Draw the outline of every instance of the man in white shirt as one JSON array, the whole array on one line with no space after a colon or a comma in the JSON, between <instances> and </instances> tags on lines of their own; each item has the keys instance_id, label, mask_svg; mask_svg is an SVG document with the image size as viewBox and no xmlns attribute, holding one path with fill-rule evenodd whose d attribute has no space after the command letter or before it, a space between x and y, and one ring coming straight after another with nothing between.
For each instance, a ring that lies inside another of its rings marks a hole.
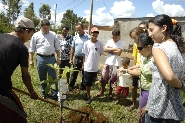
<instances>
[{"instance_id":1,"label":"man in white shirt","mask_svg":"<svg viewBox=\"0 0 185 123\"><path fill-rule=\"evenodd\" d=\"M52 68L47 65L48 64L55 64L56 61L58 65L59 64L61 63L60 51L60 47L59 42L57 38L57 36L55 32L50 31L50 22L47 20L45 19L41 21L41 30L36 33L35 33L31 39L29 52L30 56L30 59L29 64L32 66L34 66L33 56L35 52L37 53L36 58L36 63L39 76L40 82L42 82L47 79L47 74L53 78L54 79L56 79L56 71ZM55 84L56 85L56 89L51 89L52 97L53 99L57 100L58 87L56 82ZM46 83L42 83L41 86L42 97L45 99L47 98L47 94L45 93L45 89L47 85ZM55 51L57 55L57 61L55 58L55 54L54 56Z\"/></svg>"}]
</instances>

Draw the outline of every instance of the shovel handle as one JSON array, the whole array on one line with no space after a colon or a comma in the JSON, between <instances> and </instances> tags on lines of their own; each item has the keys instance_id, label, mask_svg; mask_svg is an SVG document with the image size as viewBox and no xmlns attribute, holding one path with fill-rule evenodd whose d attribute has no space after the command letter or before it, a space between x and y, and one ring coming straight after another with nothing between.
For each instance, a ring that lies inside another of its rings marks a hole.
<instances>
[{"instance_id":1,"label":"shovel handle","mask_svg":"<svg viewBox=\"0 0 185 123\"><path fill-rule=\"evenodd\" d=\"M44 99L40 97L37 98L42 101L43 101L56 106L59 107L60 107L60 105L51 101ZM19 89L15 87L12 87L12 89L16 91L24 94L29 96L31 95L27 92L23 90ZM63 108L74 111L85 114L89 115L89 113L80 111L75 109L70 108L65 106L61 106L61 108Z\"/></svg>"}]
</instances>

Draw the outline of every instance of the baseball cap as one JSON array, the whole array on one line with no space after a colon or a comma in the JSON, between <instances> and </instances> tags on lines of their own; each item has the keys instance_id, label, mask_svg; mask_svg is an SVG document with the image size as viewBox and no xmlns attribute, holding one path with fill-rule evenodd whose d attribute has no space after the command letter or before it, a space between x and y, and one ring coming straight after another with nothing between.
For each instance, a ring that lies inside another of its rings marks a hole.
<instances>
[{"instance_id":1,"label":"baseball cap","mask_svg":"<svg viewBox=\"0 0 185 123\"><path fill-rule=\"evenodd\" d=\"M91 32L98 32L99 34L99 31L97 27L93 27L91 30Z\"/></svg>"},{"instance_id":2,"label":"baseball cap","mask_svg":"<svg viewBox=\"0 0 185 123\"><path fill-rule=\"evenodd\" d=\"M17 19L17 21L15 23L15 27L18 28L16 27L20 28L33 29L35 30L33 21L27 18L23 17L24 18Z\"/></svg>"}]
</instances>

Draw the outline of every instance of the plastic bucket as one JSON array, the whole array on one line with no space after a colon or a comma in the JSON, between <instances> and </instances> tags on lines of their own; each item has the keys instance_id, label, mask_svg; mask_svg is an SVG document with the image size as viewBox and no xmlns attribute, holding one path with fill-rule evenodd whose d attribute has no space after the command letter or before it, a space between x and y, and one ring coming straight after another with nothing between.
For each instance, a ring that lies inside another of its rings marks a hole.
<instances>
[{"instance_id":1,"label":"plastic bucket","mask_svg":"<svg viewBox=\"0 0 185 123\"><path fill-rule=\"evenodd\" d=\"M133 81L132 80L130 77L130 74L123 74L119 75L119 86L124 87L128 87L132 86Z\"/></svg>"}]
</instances>

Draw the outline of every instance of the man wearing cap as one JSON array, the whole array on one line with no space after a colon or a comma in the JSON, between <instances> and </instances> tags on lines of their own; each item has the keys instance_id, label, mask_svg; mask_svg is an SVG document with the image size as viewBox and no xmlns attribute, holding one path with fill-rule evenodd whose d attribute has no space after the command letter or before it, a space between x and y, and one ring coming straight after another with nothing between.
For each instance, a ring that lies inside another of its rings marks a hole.
<instances>
[{"instance_id":1,"label":"man wearing cap","mask_svg":"<svg viewBox=\"0 0 185 123\"><path fill-rule=\"evenodd\" d=\"M29 73L28 70L28 50L24 43L31 39L32 36L35 30L34 28L34 24L30 19L24 18L19 18L15 23L15 27L13 32L6 34L0 34L0 122L3 123L12 123L16 121L17 122L21 123L26 122L26 118L27 116L23 109L18 97L16 95L12 90L12 84L11 77L14 71L18 65L20 65L22 74L23 75L19 77L22 77L23 82L27 88L30 94L30 98L35 99L39 98L38 97L37 93L35 92L31 82L31 78Z\"/></svg>"},{"instance_id":2,"label":"man wearing cap","mask_svg":"<svg viewBox=\"0 0 185 123\"><path fill-rule=\"evenodd\" d=\"M52 68L47 65L48 64L53 64L57 63L59 65L61 62L60 51L60 47L59 42L57 38L57 36L55 32L50 31L50 24L49 20L45 19L43 19L40 24L41 24L41 30L36 33L35 33L31 39L30 44L30 50L29 48L30 56L30 60L29 64L32 66L34 66L33 56L35 52L37 53L36 56L36 63L40 82L42 82L47 79L47 74L53 78L54 79L56 79L56 71ZM56 81L55 86L56 86L55 88L57 89L51 89L52 99L57 100L58 87ZM47 83L42 83L41 86L42 97L45 99L47 98L47 94L45 93L45 89L47 85ZM57 55L57 59L55 59L55 51Z\"/></svg>"},{"instance_id":3,"label":"man wearing cap","mask_svg":"<svg viewBox=\"0 0 185 123\"><path fill-rule=\"evenodd\" d=\"M69 63L74 65L75 70L82 70L82 75L81 90L85 90L85 85L83 83L83 77L84 79L83 74L84 72L82 68L83 60L84 53L83 55L82 50L84 43L85 42L90 39L90 36L84 32L84 29L83 24L79 23L77 24L76 25L76 30L78 34L73 38L72 46L70 54L70 59ZM72 72L70 81L69 86L69 91L71 91L74 87L79 71L76 71ZM74 64L73 61L73 55L74 57Z\"/></svg>"}]
</instances>

